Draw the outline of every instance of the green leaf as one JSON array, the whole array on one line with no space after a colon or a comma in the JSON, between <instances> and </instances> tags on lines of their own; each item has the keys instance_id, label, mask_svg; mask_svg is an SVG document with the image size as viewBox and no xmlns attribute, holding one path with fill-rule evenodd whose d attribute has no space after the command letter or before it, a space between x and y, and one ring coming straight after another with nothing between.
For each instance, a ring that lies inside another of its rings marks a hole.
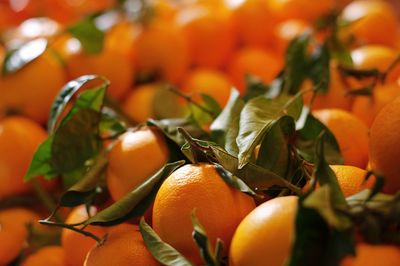
<instances>
[{"instance_id":1,"label":"green leaf","mask_svg":"<svg viewBox=\"0 0 400 266\"><path fill-rule=\"evenodd\" d=\"M179 102L180 98L177 94L170 90L165 86L160 85L160 88L156 92L153 98L152 103L152 109L154 114L158 119L177 118L182 117L184 113L184 109L183 105Z\"/></svg>"},{"instance_id":2,"label":"green leaf","mask_svg":"<svg viewBox=\"0 0 400 266\"><path fill-rule=\"evenodd\" d=\"M4 76L9 75L16 72L36 59L43 54L46 50L48 42L45 38L40 38L28 42L23 45L17 49L11 50L6 53L2 66L2 75Z\"/></svg>"},{"instance_id":3,"label":"green leaf","mask_svg":"<svg viewBox=\"0 0 400 266\"><path fill-rule=\"evenodd\" d=\"M243 98L243 100L247 102L248 101L259 96L265 95L268 91L270 87L265 84L258 78L254 76L248 75L245 76L246 85L246 89L245 94Z\"/></svg>"},{"instance_id":4,"label":"green leaf","mask_svg":"<svg viewBox=\"0 0 400 266\"><path fill-rule=\"evenodd\" d=\"M205 229L202 225L198 219L195 214L195 208L192 212L191 217L192 224L194 229L192 235L196 243L199 248L201 257L202 257L203 261L206 266L218 266L222 263L217 259L219 259L217 255L221 252L223 245L222 240L218 238L215 253L212 249L212 246L210 242Z\"/></svg>"},{"instance_id":5,"label":"green leaf","mask_svg":"<svg viewBox=\"0 0 400 266\"><path fill-rule=\"evenodd\" d=\"M136 187L129 193L119 200L107 208L99 212L85 222L86 226L90 224L108 226L118 224L131 218L143 215L154 199L156 194L164 180L174 171L185 163L184 161L178 161L176 162L167 164L155 174Z\"/></svg>"},{"instance_id":6,"label":"green leaf","mask_svg":"<svg viewBox=\"0 0 400 266\"><path fill-rule=\"evenodd\" d=\"M49 179L52 177L57 175L53 169L51 165L51 150L53 141L53 137L51 136L43 142L38 148L35 153L33 157L27 172L24 177L25 182L29 181L35 177L39 176L43 176Z\"/></svg>"},{"instance_id":7,"label":"green leaf","mask_svg":"<svg viewBox=\"0 0 400 266\"><path fill-rule=\"evenodd\" d=\"M213 122L210 127L214 141L216 141L219 145L224 146L227 151L233 155L237 155L239 150L236 142L236 138L238 134L239 130L239 125L240 113L244 106L244 101L242 100L238 91L232 88L231 92L230 97L225 107L217 118Z\"/></svg>"},{"instance_id":8,"label":"green leaf","mask_svg":"<svg viewBox=\"0 0 400 266\"><path fill-rule=\"evenodd\" d=\"M329 89L330 79L330 54L327 44L322 45L317 47L314 52L311 56L310 69L309 75L314 85L319 85L319 92L325 92Z\"/></svg>"},{"instance_id":9,"label":"green leaf","mask_svg":"<svg viewBox=\"0 0 400 266\"><path fill-rule=\"evenodd\" d=\"M222 109L218 102L212 97L206 94L202 93L200 95L202 99L202 101L205 106L205 108L211 112L213 117L216 117L221 113Z\"/></svg>"},{"instance_id":10,"label":"green leaf","mask_svg":"<svg viewBox=\"0 0 400 266\"><path fill-rule=\"evenodd\" d=\"M79 40L83 47L84 51L90 54L96 54L101 52L103 48L104 36L104 32L98 29L96 25L93 17L88 17L67 28L67 31L71 33L75 38Z\"/></svg>"},{"instance_id":11,"label":"green leaf","mask_svg":"<svg viewBox=\"0 0 400 266\"><path fill-rule=\"evenodd\" d=\"M139 228L145 244L148 249L155 259L164 265L169 266L193 266L193 264L174 248L168 244L164 242L160 238L149 225L145 222L143 218L142 218L139 225Z\"/></svg>"},{"instance_id":12,"label":"green leaf","mask_svg":"<svg viewBox=\"0 0 400 266\"><path fill-rule=\"evenodd\" d=\"M246 193L252 196L257 196L257 195L244 181L239 178L235 176L230 172L225 169L220 165L216 163L214 163L216 169L219 174L226 183L232 187L239 190L244 193Z\"/></svg>"}]
</instances>

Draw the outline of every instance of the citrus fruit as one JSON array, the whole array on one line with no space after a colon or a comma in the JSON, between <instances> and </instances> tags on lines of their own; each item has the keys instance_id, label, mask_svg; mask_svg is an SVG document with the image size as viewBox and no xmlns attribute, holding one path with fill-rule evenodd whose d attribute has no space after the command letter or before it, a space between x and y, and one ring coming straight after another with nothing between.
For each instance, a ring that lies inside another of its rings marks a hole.
<instances>
[{"instance_id":1,"label":"citrus fruit","mask_svg":"<svg viewBox=\"0 0 400 266\"><path fill-rule=\"evenodd\" d=\"M375 180L372 176L365 182L365 178L367 174L366 170L354 166L346 165L331 165L330 167L334 172L338 180L341 189L345 197L347 197L358 193L364 189L368 188L372 188Z\"/></svg>"},{"instance_id":2,"label":"citrus fruit","mask_svg":"<svg viewBox=\"0 0 400 266\"><path fill-rule=\"evenodd\" d=\"M309 30L311 30L311 26L310 23L304 20L298 19L290 19L283 21L276 25L274 32L275 42L275 44L277 51L281 53L283 56L289 43L296 37Z\"/></svg>"},{"instance_id":3,"label":"citrus fruit","mask_svg":"<svg viewBox=\"0 0 400 266\"><path fill-rule=\"evenodd\" d=\"M400 258L400 248L396 246L390 245L373 245L364 243L360 243L356 245L356 256L352 257L348 256L344 258L340 264L340 266L377 266L375 265L384 266L395 266L399 264Z\"/></svg>"},{"instance_id":4,"label":"citrus fruit","mask_svg":"<svg viewBox=\"0 0 400 266\"><path fill-rule=\"evenodd\" d=\"M50 266L66 266L65 259L67 257L65 252L63 248L59 246L47 246L42 248L33 254L29 255L21 264L21 266L45 266L43 265Z\"/></svg>"}]
</instances>

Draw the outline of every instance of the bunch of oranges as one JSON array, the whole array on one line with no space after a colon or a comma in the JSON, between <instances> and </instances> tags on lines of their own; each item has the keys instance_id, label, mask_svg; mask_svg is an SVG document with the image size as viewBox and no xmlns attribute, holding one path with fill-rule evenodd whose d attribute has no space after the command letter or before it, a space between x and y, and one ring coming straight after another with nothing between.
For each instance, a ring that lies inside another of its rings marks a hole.
<instances>
[{"instance_id":1,"label":"bunch of oranges","mask_svg":"<svg viewBox=\"0 0 400 266\"><path fill-rule=\"evenodd\" d=\"M400 261L399 231L400 151L400 8L396 1L373 0L212 0L150 0L16 1L0 2L0 201L0 265L58 265L62 266L133 265L329 265L398 265ZM323 250L321 254L312 255L304 239ZM310 234L310 222L315 226Z\"/></svg>"}]
</instances>

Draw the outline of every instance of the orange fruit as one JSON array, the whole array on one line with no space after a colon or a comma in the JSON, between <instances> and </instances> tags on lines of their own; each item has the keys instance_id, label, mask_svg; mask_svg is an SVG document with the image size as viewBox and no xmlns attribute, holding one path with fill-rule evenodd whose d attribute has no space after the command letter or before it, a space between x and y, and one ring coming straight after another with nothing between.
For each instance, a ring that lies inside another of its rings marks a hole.
<instances>
[{"instance_id":1,"label":"orange fruit","mask_svg":"<svg viewBox=\"0 0 400 266\"><path fill-rule=\"evenodd\" d=\"M35 223L39 220L39 216L35 213L27 209L21 208L11 208L9 209L0 210L0 265L8 265L11 261L17 257L24 246L28 236L28 233L26 225L30 223Z\"/></svg>"},{"instance_id":2,"label":"orange fruit","mask_svg":"<svg viewBox=\"0 0 400 266\"><path fill-rule=\"evenodd\" d=\"M376 117L371 127L370 131L369 152L372 169L377 173L385 175L385 183L383 191L389 193L397 193L400 189L400 180L399 176L400 166L398 159L400 156L400 138L397 136L400 128L400 97L397 97L395 100L385 106Z\"/></svg>"},{"instance_id":3,"label":"orange fruit","mask_svg":"<svg viewBox=\"0 0 400 266\"><path fill-rule=\"evenodd\" d=\"M157 91L161 89L162 85L159 83L151 83L147 84L139 85L129 92L129 93L122 103L122 107L125 112L130 118L136 122L141 123L147 121L147 119L154 117L153 105L153 101Z\"/></svg>"},{"instance_id":4,"label":"orange fruit","mask_svg":"<svg viewBox=\"0 0 400 266\"><path fill-rule=\"evenodd\" d=\"M131 61L122 54L109 50L103 50L101 53L92 55L81 52L71 56L67 60L67 68L70 78L74 79L83 75L91 74L95 74L103 76L109 80L110 80L110 86L108 90L109 95L117 99L121 99L127 92L131 86L134 80L134 69Z\"/></svg>"},{"instance_id":5,"label":"orange fruit","mask_svg":"<svg viewBox=\"0 0 400 266\"><path fill-rule=\"evenodd\" d=\"M354 166L346 165L331 165L330 167L334 172L336 176L341 189L345 197L347 197L358 193L364 189L368 188L372 188L375 180L371 176L365 183L364 181L367 174L366 170Z\"/></svg>"},{"instance_id":6,"label":"orange fruit","mask_svg":"<svg viewBox=\"0 0 400 266\"><path fill-rule=\"evenodd\" d=\"M307 0L267 0L268 3L272 11L278 18L282 20L291 19L302 19L310 21L313 21L323 16L328 14L333 8L335 4L335 0L325 0L316 2Z\"/></svg>"},{"instance_id":7,"label":"orange fruit","mask_svg":"<svg viewBox=\"0 0 400 266\"><path fill-rule=\"evenodd\" d=\"M21 193L28 192L31 188L30 183L25 183L23 179L29 167L31 161L36 150L43 141L47 138L47 134L41 126L35 122L27 118L16 116L8 117L0 121L0 200Z\"/></svg>"},{"instance_id":8,"label":"orange fruit","mask_svg":"<svg viewBox=\"0 0 400 266\"><path fill-rule=\"evenodd\" d=\"M33 254L29 255L21 264L21 266L44 266L42 265L51 266L66 266L65 260L67 256L63 248L59 246L47 246L42 248Z\"/></svg>"},{"instance_id":9,"label":"orange fruit","mask_svg":"<svg viewBox=\"0 0 400 266\"><path fill-rule=\"evenodd\" d=\"M104 41L104 49L119 53L128 58L134 58L133 44L135 39L135 35L137 32L137 26L129 21L121 21L115 25L108 31L106 33Z\"/></svg>"},{"instance_id":10,"label":"orange fruit","mask_svg":"<svg viewBox=\"0 0 400 266\"><path fill-rule=\"evenodd\" d=\"M152 256L147 249L144 243L138 227L137 225L121 224L120 225L113 227L110 231L104 243L100 245L96 245L88 254L84 263L84 266L103 266L116 265L120 266L139 265L153 266L160 265Z\"/></svg>"},{"instance_id":11,"label":"orange fruit","mask_svg":"<svg viewBox=\"0 0 400 266\"><path fill-rule=\"evenodd\" d=\"M400 259L400 249L398 246L388 245L373 245L364 243L360 243L356 245L356 257L347 256L341 261L340 266L377 266L375 265L384 266L398 266Z\"/></svg>"},{"instance_id":12,"label":"orange fruit","mask_svg":"<svg viewBox=\"0 0 400 266\"><path fill-rule=\"evenodd\" d=\"M352 38L356 44L382 44L390 46L393 46L395 42L395 38L399 24L398 23L398 17L393 8L390 4L384 1L376 0L371 0L363 1L359 0L352 2L344 8L341 14L341 18L351 23L345 28L344 27L343 35L348 38Z\"/></svg>"},{"instance_id":13,"label":"orange fruit","mask_svg":"<svg viewBox=\"0 0 400 266\"><path fill-rule=\"evenodd\" d=\"M349 165L356 166L360 168L365 168L368 162L368 129L366 125L354 115L346 111L332 108L333 109L323 109L312 112L314 116L321 121L324 125L328 127L335 137L342 153L345 165Z\"/></svg>"},{"instance_id":14,"label":"orange fruit","mask_svg":"<svg viewBox=\"0 0 400 266\"><path fill-rule=\"evenodd\" d=\"M157 172L167 161L169 156L169 152L163 136L155 130L148 128L143 128L133 132L129 131L120 136L117 142L112 149L109 155L109 164L107 174L107 182L108 188L113 199L116 201Z\"/></svg>"},{"instance_id":15,"label":"orange fruit","mask_svg":"<svg viewBox=\"0 0 400 266\"><path fill-rule=\"evenodd\" d=\"M235 24L237 34L241 43L247 45L263 47L267 46L271 46L273 42L273 30L276 23L275 15L270 9L266 0L248 0L246 1L237 1L239 4L233 6L233 17Z\"/></svg>"},{"instance_id":16,"label":"orange fruit","mask_svg":"<svg viewBox=\"0 0 400 266\"><path fill-rule=\"evenodd\" d=\"M360 96L356 97L353 103L351 112L355 115L360 119L370 128L376 116L383 107L397 97L400 96L400 85L395 83L390 83L388 84L380 85L374 88L372 96Z\"/></svg>"},{"instance_id":17,"label":"orange fruit","mask_svg":"<svg viewBox=\"0 0 400 266\"><path fill-rule=\"evenodd\" d=\"M228 69L228 72L234 84L242 94L246 88L245 79L246 75L252 75L260 79L265 83L270 83L275 77L279 72L283 66L282 59L277 56L271 52L267 50L255 48L247 47L237 52L233 58L231 63Z\"/></svg>"},{"instance_id":18,"label":"orange fruit","mask_svg":"<svg viewBox=\"0 0 400 266\"><path fill-rule=\"evenodd\" d=\"M284 54L289 43L296 37L297 37L308 30L311 30L311 26L310 23L304 20L298 19L290 19L286 20L281 22L282 23L277 24L274 30L276 48L279 53L283 55Z\"/></svg>"},{"instance_id":19,"label":"orange fruit","mask_svg":"<svg viewBox=\"0 0 400 266\"><path fill-rule=\"evenodd\" d=\"M190 57L189 59L188 45L186 39L183 35L181 30L177 26L170 22L153 20L149 25L142 27L137 36L134 43L135 58L138 70L138 75L141 76L156 75L164 80L174 84L178 83L185 73L189 64Z\"/></svg>"},{"instance_id":20,"label":"orange fruit","mask_svg":"<svg viewBox=\"0 0 400 266\"><path fill-rule=\"evenodd\" d=\"M312 110L315 110L327 108L337 108L346 110L350 111L353 101L353 97L347 96L346 93L347 92L345 84L342 81L339 72L337 68L337 64L334 60L330 64L330 81L327 92L318 92L314 99L312 103ZM303 99L306 104L310 104L313 96L313 91L304 92ZM302 86L302 90L306 90L311 89L313 85L310 80L306 80Z\"/></svg>"},{"instance_id":21,"label":"orange fruit","mask_svg":"<svg viewBox=\"0 0 400 266\"><path fill-rule=\"evenodd\" d=\"M63 69L58 60L51 52L45 52L37 58L18 71L9 75L0 77L0 114L11 110L22 113L40 123L46 122L54 99L66 81L66 76Z\"/></svg>"},{"instance_id":22,"label":"orange fruit","mask_svg":"<svg viewBox=\"0 0 400 266\"><path fill-rule=\"evenodd\" d=\"M247 195L231 187L223 181L213 165L207 164L188 164L180 168L170 175L164 182L157 193L153 209L153 228L163 240L174 247L190 260L196 264L201 264L200 254L192 237L193 227L191 221L191 213L195 209L197 218L204 227L213 246L216 242L216 238L220 238L224 243L225 250L229 250L231 239L236 228L240 222L255 206L253 199Z\"/></svg>"},{"instance_id":23,"label":"orange fruit","mask_svg":"<svg viewBox=\"0 0 400 266\"><path fill-rule=\"evenodd\" d=\"M245 217L237 228L232 240L229 257L230 265L239 266L245 266L249 265L256 266L261 265L278 266L283 265L289 255L294 238L295 220L298 198L294 196L287 196L285 197L279 197L265 202L256 208Z\"/></svg>"},{"instance_id":24,"label":"orange fruit","mask_svg":"<svg viewBox=\"0 0 400 266\"><path fill-rule=\"evenodd\" d=\"M236 36L232 19L231 14L227 9L211 7L203 5L193 5L180 11L177 16L177 23L182 29L183 33L187 39L188 43L191 61L194 65L202 67L222 67L227 61L233 53L236 45Z\"/></svg>"},{"instance_id":25,"label":"orange fruit","mask_svg":"<svg viewBox=\"0 0 400 266\"><path fill-rule=\"evenodd\" d=\"M232 86L231 82L225 73L217 70L209 69L196 69L189 72L183 82L182 89L184 92L194 96L194 100L201 101L200 94L206 94L214 98L218 102L221 107L225 106L229 98L230 93Z\"/></svg>"},{"instance_id":26,"label":"orange fruit","mask_svg":"<svg viewBox=\"0 0 400 266\"><path fill-rule=\"evenodd\" d=\"M400 55L400 51L398 50L383 46L377 45L368 45L355 49L351 53L351 55L355 69L365 70L368 69L376 69L382 72L387 70L387 69ZM396 81L400 76L400 64L397 64L389 73L386 79L388 83Z\"/></svg>"},{"instance_id":27,"label":"orange fruit","mask_svg":"<svg viewBox=\"0 0 400 266\"><path fill-rule=\"evenodd\" d=\"M83 265L87 254L96 243L94 239L85 236L77 232L67 229L63 228L61 236L61 243L62 247L67 255L65 258L66 265L71 266ZM67 224L73 224L83 222L89 218L85 204L74 208L69 214L65 222ZM88 225L85 229L85 231L88 231L95 235L99 237L103 237L106 232L105 228ZM93 206L89 207L90 216L96 215L97 208Z\"/></svg>"}]
</instances>

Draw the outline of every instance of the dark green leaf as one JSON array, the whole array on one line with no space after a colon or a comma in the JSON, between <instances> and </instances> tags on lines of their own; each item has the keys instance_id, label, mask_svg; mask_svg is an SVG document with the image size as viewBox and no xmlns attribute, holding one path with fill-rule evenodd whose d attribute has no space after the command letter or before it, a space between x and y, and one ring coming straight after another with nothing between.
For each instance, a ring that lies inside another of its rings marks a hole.
<instances>
[{"instance_id":1,"label":"dark green leaf","mask_svg":"<svg viewBox=\"0 0 400 266\"><path fill-rule=\"evenodd\" d=\"M246 193L252 196L256 196L257 194L242 180L231 173L225 169L220 165L216 163L214 163L216 169L219 174L227 184L234 188L239 190L244 193Z\"/></svg>"},{"instance_id":2,"label":"dark green leaf","mask_svg":"<svg viewBox=\"0 0 400 266\"><path fill-rule=\"evenodd\" d=\"M160 88L156 92L153 98L152 103L152 109L155 116L160 119L175 118L182 117L184 113L184 109L183 105L179 101L181 100L179 96L175 93L173 91L169 90L167 86L160 85Z\"/></svg>"},{"instance_id":3,"label":"dark green leaf","mask_svg":"<svg viewBox=\"0 0 400 266\"><path fill-rule=\"evenodd\" d=\"M57 175L53 169L51 165L51 150L53 141L53 137L51 136L39 146L33 157L27 172L23 180L28 181L35 177L39 176L43 176L49 179L50 178Z\"/></svg>"},{"instance_id":4,"label":"dark green leaf","mask_svg":"<svg viewBox=\"0 0 400 266\"><path fill-rule=\"evenodd\" d=\"M101 52L103 48L104 34L101 30L99 30L94 21L94 17L90 17L85 19L84 19L71 26L67 29L75 38L79 40L83 47L84 51L90 54L96 54Z\"/></svg>"},{"instance_id":5,"label":"dark green leaf","mask_svg":"<svg viewBox=\"0 0 400 266\"><path fill-rule=\"evenodd\" d=\"M213 117L216 117L221 113L222 109L218 102L212 97L206 94L202 93L201 92L202 102L204 104L205 108L211 112Z\"/></svg>"},{"instance_id":6,"label":"dark green leaf","mask_svg":"<svg viewBox=\"0 0 400 266\"><path fill-rule=\"evenodd\" d=\"M162 240L144 220L143 217L140 222L139 228L146 246L155 259L164 265L169 266L193 266L193 264L174 248L168 244L162 241Z\"/></svg>"},{"instance_id":7,"label":"dark green leaf","mask_svg":"<svg viewBox=\"0 0 400 266\"><path fill-rule=\"evenodd\" d=\"M5 56L2 66L3 66L2 71L2 75L5 76L16 72L21 69L28 64L36 59L45 52L48 44L47 40L43 38L40 38L26 43L17 49L9 51Z\"/></svg>"},{"instance_id":8,"label":"dark green leaf","mask_svg":"<svg viewBox=\"0 0 400 266\"><path fill-rule=\"evenodd\" d=\"M325 92L328 90L330 82L330 53L327 45L325 43L324 45L318 46L314 52L311 56L310 69L309 75L314 85L319 85L319 92Z\"/></svg>"},{"instance_id":9,"label":"dark green leaf","mask_svg":"<svg viewBox=\"0 0 400 266\"><path fill-rule=\"evenodd\" d=\"M246 87L245 96L244 94L243 100L247 102L248 101L259 96L265 95L268 91L270 87L265 84L258 78L254 76L248 75L245 76L246 83Z\"/></svg>"}]
</instances>

